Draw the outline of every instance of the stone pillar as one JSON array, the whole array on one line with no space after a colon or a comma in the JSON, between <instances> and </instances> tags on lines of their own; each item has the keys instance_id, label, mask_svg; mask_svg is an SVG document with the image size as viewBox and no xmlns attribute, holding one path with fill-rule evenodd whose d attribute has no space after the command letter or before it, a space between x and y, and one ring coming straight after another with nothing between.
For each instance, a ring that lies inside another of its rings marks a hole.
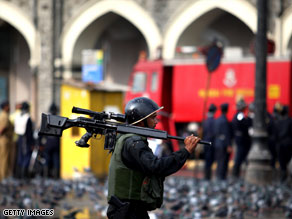
<instances>
[{"instance_id":1,"label":"stone pillar","mask_svg":"<svg viewBox=\"0 0 292 219\"><path fill-rule=\"evenodd\" d=\"M52 61L53 75L52 73L53 81L52 89L53 91L53 103L55 103L59 108L60 106L60 87L62 71L61 56L61 37L63 25L63 9L64 1L62 0L53 0L53 16L52 18L53 22L53 26L52 47Z\"/></svg>"},{"instance_id":2,"label":"stone pillar","mask_svg":"<svg viewBox=\"0 0 292 219\"><path fill-rule=\"evenodd\" d=\"M38 88L39 92L38 101L39 114L43 112L47 112L49 107L52 102L53 98L53 93L52 88L53 80L52 55L52 36L53 30L52 32L53 27L52 16L52 1L42 0L38 0L38 29L40 33L41 37L41 55L40 62L38 70Z\"/></svg>"},{"instance_id":3,"label":"stone pillar","mask_svg":"<svg viewBox=\"0 0 292 219\"><path fill-rule=\"evenodd\" d=\"M253 123L254 134L252 140L252 147L249 153L248 157L248 161L249 161L245 177L247 182L262 185L271 183L273 178L273 173L272 168L270 164L271 156L268 147L268 139L266 119L267 115L266 106L266 70L267 48L267 6L268 2L265 0L257 0L258 20L258 30L256 36L255 50L256 56L256 65L255 88L255 117Z\"/></svg>"}]
</instances>

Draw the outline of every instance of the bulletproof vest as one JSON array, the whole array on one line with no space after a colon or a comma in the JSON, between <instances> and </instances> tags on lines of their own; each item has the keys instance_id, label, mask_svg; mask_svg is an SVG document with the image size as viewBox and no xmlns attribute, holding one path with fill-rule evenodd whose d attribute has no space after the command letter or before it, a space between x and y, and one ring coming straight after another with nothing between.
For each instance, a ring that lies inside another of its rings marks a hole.
<instances>
[{"instance_id":1,"label":"bulletproof vest","mask_svg":"<svg viewBox=\"0 0 292 219\"><path fill-rule=\"evenodd\" d=\"M161 206L163 199L163 184L164 178L153 176L148 177L141 172L127 168L122 161L122 150L124 142L127 138L135 136L137 139L146 140L146 138L132 134L126 134L118 137L116 145L113 153L111 159L109 168L108 195L108 201L112 195L114 195L121 199L128 199L132 200L143 201L146 205L148 210L153 210Z\"/></svg>"}]
</instances>

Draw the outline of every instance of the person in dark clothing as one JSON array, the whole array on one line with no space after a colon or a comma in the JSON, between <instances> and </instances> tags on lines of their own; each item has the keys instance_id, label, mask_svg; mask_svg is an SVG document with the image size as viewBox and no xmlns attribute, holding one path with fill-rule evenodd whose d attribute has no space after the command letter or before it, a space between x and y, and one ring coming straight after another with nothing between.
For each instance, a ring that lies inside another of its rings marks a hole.
<instances>
[{"instance_id":1,"label":"person in dark clothing","mask_svg":"<svg viewBox=\"0 0 292 219\"><path fill-rule=\"evenodd\" d=\"M275 117L268 112L265 120L267 126L268 140L268 147L271 154L271 161L270 163L273 168L275 168L276 159L277 155L276 148L275 129ZM251 137L252 139L253 133L253 122L255 115L255 106L253 102L251 103L250 103L248 108L249 112L248 113L248 119L249 119L251 124L249 130L249 134Z\"/></svg>"},{"instance_id":2,"label":"person in dark clothing","mask_svg":"<svg viewBox=\"0 0 292 219\"><path fill-rule=\"evenodd\" d=\"M15 132L18 136L17 143L17 151L16 176L20 178L28 178L29 176L28 169L32 151L33 146L35 142L34 143L33 132L33 123L30 116L30 107L28 103L27 102L23 102L21 106L21 113L15 119Z\"/></svg>"},{"instance_id":3,"label":"person in dark clothing","mask_svg":"<svg viewBox=\"0 0 292 219\"><path fill-rule=\"evenodd\" d=\"M207 118L203 123L203 135L202 139L207 141L212 142L212 146L214 143L215 138L214 129L214 124L215 120L214 115L216 113L217 107L213 104L212 103L209 107L208 111ZM204 168L204 177L206 180L210 180L212 175L212 165L214 161L214 154L215 150L213 146L210 147L204 147L204 161L205 159Z\"/></svg>"},{"instance_id":4,"label":"person in dark clothing","mask_svg":"<svg viewBox=\"0 0 292 219\"><path fill-rule=\"evenodd\" d=\"M232 176L236 178L240 177L240 172L242 163L246 160L248 153L251 147L251 138L248 132L248 131L252 124L251 125L251 120L246 117L245 112L247 105L243 99L240 99L237 103L236 105L237 111L232 120L232 127L236 146L234 164L232 172Z\"/></svg>"},{"instance_id":5,"label":"person in dark clothing","mask_svg":"<svg viewBox=\"0 0 292 219\"><path fill-rule=\"evenodd\" d=\"M267 113L267 117L266 120L267 124L268 140L268 144L269 150L271 154L271 163L272 168L275 168L277 158L276 143L275 125L275 121L273 117L270 113Z\"/></svg>"},{"instance_id":6,"label":"person in dark clothing","mask_svg":"<svg viewBox=\"0 0 292 219\"><path fill-rule=\"evenodd\" d=\"M107 212L108 218L137 218L141 219L145 218L149 218L147 211L153 210L161 206L163 199L163 184L165 177L174 173L182 167L188 158L194 151L200 139L194 136L189 136L184 139L185 147L178 151L174 152L168 156L159 158L154 155L148 145L147 138L133 134L124 134L118 136L114 150L110 161L108 183L108 196L109 206ZM159 107L156 103L150 99L143 97L137 97L128 102L125 108L126 120L127 124L143 127L154 128L158 122L157 119L157 112L163 107ZM119 205L113 200L118 200Z\"/></svg>"},{"instance_id":7,"label":"person in dark clothing","mask_svg":"<svg viewBox=\"0 0 292 219\"><path fill-rule=\"evenodd\" d=\"M41 136L40 143L43 148L43 154L46 161L45 166L45 171L44 175L50 177L55 178L59 178L60 162L60 138L55 136ZM54 104L52 104L49 109L49 113L53 115L57 115L58 113L58 107Z\"/></svg>"},{"instance_id":8,"label":"person in dark clothing","mask_svg":"<svg viewBox=\"0 0 292 219\"><path fill-rule=\"evenodd\" d=\"M221 115L215 122L214 126L215 141L214 145L215 151L215 155L217 164L216 175L217 179L221 180L225 180L228 172L228 166L230 154L232 150L232 132L231 125L228 120L226 116L229 104L225 103L220 106L221 111Z\"/></svg>"},{"instance_id":9,"label":"person in dark clothing","mask_svg":"<svg viewBox=\"0 0 292 219\"><path fill-rule=\"evenodd\" d=\"M281 170L281 182L282 182L286 181L288 175L287 172L287 167L292 155L292 123L291 119L288 114L288 106L283 106L283 107L279 120L276 121L275 126L277 149L278 158Z\"/></svg>"},{"instance_id":10,"label":"person in dark clothing","mask_svg":"<svg viewBox=\"0 0 292 219\"><path fill-rule=\"evenodd\" d=\"M269 147L271 154L272 157L271 162L271 166L274 168L276 168L276 163L278 159L277 144L277 137L276 125L281 117L281 114L283 107L278 101L274 106L272 114L268 113L267 122L267 127L269 139L268 140Z\"/></svg>"},{"instance_id":11,"label":"person in dark clothing","mask_svg":"<svg viewBox=\"0 0 292 219\"><path fill-rule=\"evenodd\" d=\"M283 108L282 104L278 102L276 102L273 108L272 116L274 120L275 121L280 119L282 110Z\"/></svg>"}]
</instances>

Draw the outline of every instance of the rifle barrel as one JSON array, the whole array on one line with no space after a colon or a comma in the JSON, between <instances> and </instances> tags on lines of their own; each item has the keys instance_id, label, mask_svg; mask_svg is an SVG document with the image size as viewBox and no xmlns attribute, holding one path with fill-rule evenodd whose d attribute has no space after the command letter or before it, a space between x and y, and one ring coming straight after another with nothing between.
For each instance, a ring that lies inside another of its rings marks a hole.
<instances>
[{"instance_id":1,"label":"rifle barrel","mask_svg":"<svg viewBox=\"0 0 292 219\"><path fill-rule=\"evenodd\" d=\"M186 139L184 137L174 136L168 135L167 137L171 139L175 139L180 141L184 141ZM207 141L201 140L198 142L201 144L203 144L211 146L212 144L212 143Z\"/></svg>"}]
</instances>

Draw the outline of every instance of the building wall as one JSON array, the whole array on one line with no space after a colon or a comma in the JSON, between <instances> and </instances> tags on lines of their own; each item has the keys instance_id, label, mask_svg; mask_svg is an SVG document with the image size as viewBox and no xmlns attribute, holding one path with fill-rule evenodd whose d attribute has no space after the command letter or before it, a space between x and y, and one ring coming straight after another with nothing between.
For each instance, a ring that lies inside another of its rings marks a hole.
<instances>
[{"instance_id":1,"label":"building wall","mask_svg":"<svg viewBox=\"0 0 292 219\"><path fill-rule=\"evenodd\" d=\"M36 31L35 47L29 44L30 52L30 60L29 65L31 68L31 75L37 73L37 81L36 83L38 96L33 101L36 108L35 113L36 121L41 112L47 112L49 106L52 102L54 97L53 86L53 76L54 72L53 63L53 47L61 49L60 41L53 41L54 26L53 23L53 0L0 0L0 2L7 2L11 4L21 12L27 16L32 25L38 25L34 27ZM162 43L165 41L169 29L175 20L186 10L198 1L192 0L134 0L134 2L150 16L153 20L158 29L157 34L160 34ZM282 44L291 45L291 36L283 43L283 21L279 21L279 17L287 10L292 7L292 0L275 1L271 0L269 7L269 34L275 38L276 43L280 44L281 49L277 52L280 56L286 50L282 48ZM63 28L70 25L78 16L92 5L102 2L101 0L64 0L63 11ZM256 0L247 0L251 5L256 8ZM34 8L37 2L37 14L34 14ZM116 4L119 0L108 0ZM16 80L20 80L19 83L23 80L19 76ZM61 33L60 38L64 37L64 32ZM289 15L286 14L287 20L289 20ZM225 0L216 1L224 3ZM281 10L281 2L283 5L283 10ZM30 87L27 92L32 92ZM58 90L55 96L59 95ZM140 31L143 31L142 26ZM150 33L148 37L152 35ZM30 83L28 81L26 85ZM288 34L290 33L288 29Z\"/></svg>"}]
</instances>

